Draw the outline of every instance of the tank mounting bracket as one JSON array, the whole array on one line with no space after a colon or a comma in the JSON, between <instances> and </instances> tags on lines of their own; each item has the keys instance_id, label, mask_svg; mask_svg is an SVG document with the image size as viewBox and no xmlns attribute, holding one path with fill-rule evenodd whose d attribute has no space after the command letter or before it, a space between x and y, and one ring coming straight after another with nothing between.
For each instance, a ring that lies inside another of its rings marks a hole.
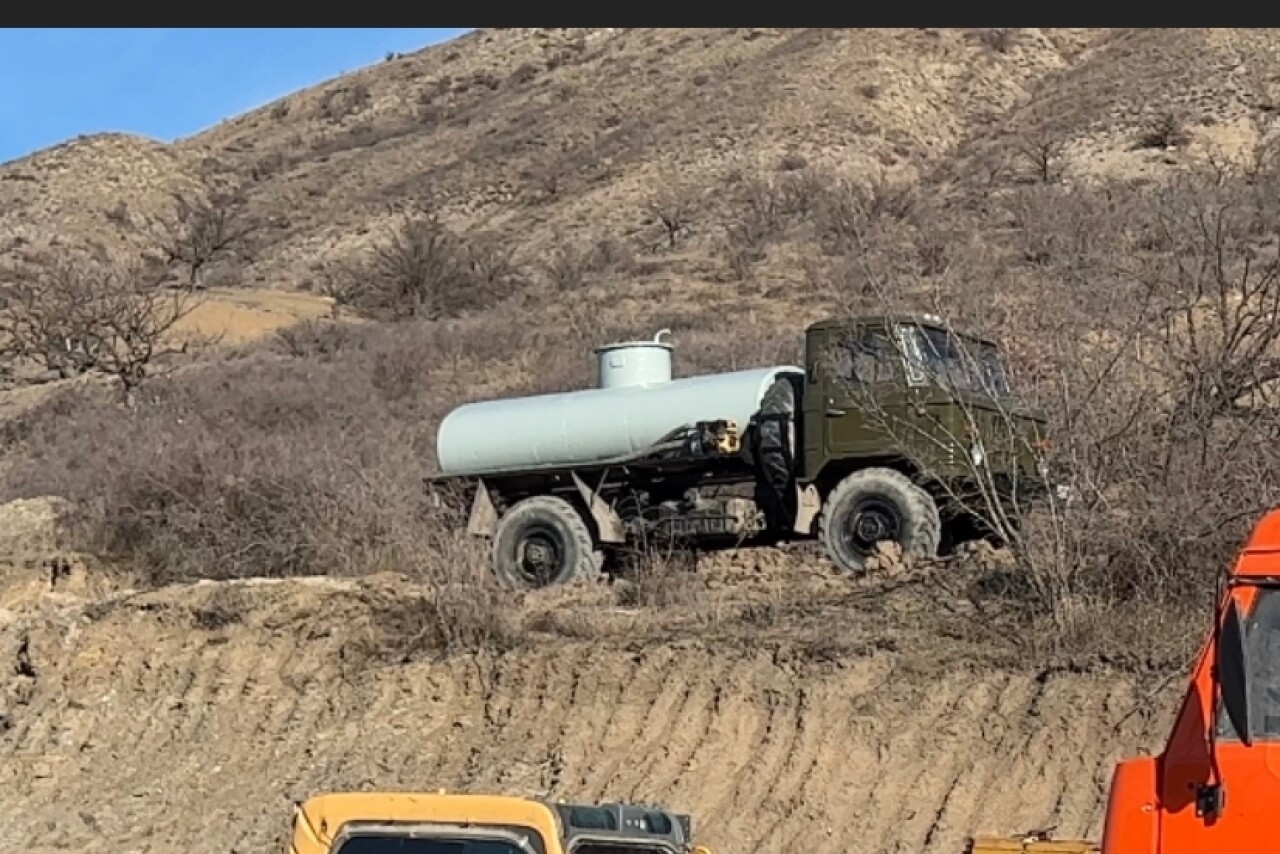
<instances>
[{"instance_id":1,"label":"tank mounting bracket","mask_svg":"<svg viewBox=\"0 0 1280 854\"><path fill-rule=\"evenodd\" d=\"M600 543L621 544L625 542L626 536L624 525L615 510L600 497L597 491L588 486L576 472L571 472L573 482L586 505L596 526Z\"/></svg>"}]
</instances>

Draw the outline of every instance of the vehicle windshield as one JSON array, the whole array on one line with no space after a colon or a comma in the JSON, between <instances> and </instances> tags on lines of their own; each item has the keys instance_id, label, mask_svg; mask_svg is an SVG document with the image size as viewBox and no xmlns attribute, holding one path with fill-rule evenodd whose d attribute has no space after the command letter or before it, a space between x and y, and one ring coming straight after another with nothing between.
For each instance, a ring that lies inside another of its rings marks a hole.
<instances>
[{"instance_id":1,"label":"vehicle windshield","mask_svg":"<svg viewBox=\"0 0 1280 854\"><path fill-rule=\"evenodd\" d=\"M528 854L527 850L506 839L496 838L433 836L417 836L370 832L350 835L342 843L334 854Z\"/></svg>"},{"instance_id":2,"label":"vehicle windshield","mask_svg":"<svg viewBox=\"0 0 1280 854\"><path fill-rule=\"evenodd\" d=\"M944 329L912 324L903 324L898 327L907 357L910 379L916 383L933 382L953 390L984 393L996 397L1003 397L1011 393L1002 351L994 344L965 336L958 336Z\"/></svg>"},{"instance_id":3,"label":"vehicle windshield","mask_svg":"<svg viewBox=\"0 0 1280 854\"><path fill-rule=\"evenodd\" d=\"M1244 641L1249 669L1248 675L1249 693L1249 723L1252 738L1257 741L1280 741L1280 588L1261 588L1258 593L1250 613L1243 619ZM1223 740L1240 740L1220 702L1217 720L1217 736Z\"/></svg>"}]
</instances>

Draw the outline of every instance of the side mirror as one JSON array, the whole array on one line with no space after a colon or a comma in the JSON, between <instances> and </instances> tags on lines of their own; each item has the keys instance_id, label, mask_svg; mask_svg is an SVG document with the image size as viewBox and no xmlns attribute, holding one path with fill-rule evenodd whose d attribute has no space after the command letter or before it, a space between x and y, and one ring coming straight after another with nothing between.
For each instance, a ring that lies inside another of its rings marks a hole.
<instances>
[{"instance_id":1,"label":"side mirror","mask_svg":"<svg viewBox=\"0 0 1280 854\"><path fill-rule=\"evenodd\" d=\"M1249 717L1250 707L1249 661L1241 616L1235 598L1228 595L1228 602L1218 634L1216 647L1215 676L1227 717L1245 745L1250 747L1252 740Z\"/></svg>"}]
</instances>

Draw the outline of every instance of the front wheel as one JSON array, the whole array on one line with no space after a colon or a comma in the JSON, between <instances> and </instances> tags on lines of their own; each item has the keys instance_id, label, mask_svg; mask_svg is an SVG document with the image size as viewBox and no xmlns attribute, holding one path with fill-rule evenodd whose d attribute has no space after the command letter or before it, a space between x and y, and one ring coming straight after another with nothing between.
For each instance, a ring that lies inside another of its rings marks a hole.
<instances>
[{"instance_id":1,"label":"front wheel","mask_svg":"<svg viewBox=\"0 0 1280 854\"><path fill-rule=\"evenodd\" d=\"M885 468L870 468L852 473L839 483L829 496L821 516L821 536L828 555L839 568L851 572L861 572L881 542L896 542L905 557L932 557L936 555L941 537L941 521L937 504L929 494L900 472Z\"/></svg>"},{"instance_id":2,"label":"front wheel","mask_svg":"<svg viewBox=\"0 0 1280 854\"><path fill-rule=\"evenodd\" d=\"M522 500L509 509L497 524L491 554L492 571L501 583L514 588L533 589L597 578L604 560L581 514L566 500L551 496L537 496Z\"/></svg>"}]
</instances>

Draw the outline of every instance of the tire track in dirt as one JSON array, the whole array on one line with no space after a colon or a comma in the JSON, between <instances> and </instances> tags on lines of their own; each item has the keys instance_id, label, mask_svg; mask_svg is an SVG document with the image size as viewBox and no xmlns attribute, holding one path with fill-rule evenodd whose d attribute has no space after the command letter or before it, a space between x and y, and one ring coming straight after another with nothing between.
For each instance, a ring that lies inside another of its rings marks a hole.
<instances>
[{"instance_id":1,"label":"tire track in dirt","mask_svg":"<svg viewBox=\"0 0 1280 854\"><path fill-rule=\"evenodd\" d=\"M835 751L822 755L819 768L807 785L805 801L814 814L796 821L789 845L778 850L803 850L821 854L847 850L848 845L844 835L834 832L848 812L860 810L866 794L875 786L874 769L877 760L877 733L885 728L878 700L891 694L890 687L895 675L893 662L884 656L856 662L832 689L832 711L824 715L819 723L831 729L837 742Z\"/></svg>"},{"instance_id":2,"label":"tire track in dirt","mask_svg":"<svg viewBox=\"0 0 1280 854\"><path fill-rule=\"evenodd\" d=\"M676 802L683 802L682 794L674 790L705 747L715 716L716 686L724 683L733 669L722 660L706 658L702 652L693 652L699 665L695 668L682 668L687 672L693 670L686 678L688 687L670 726L670 734L655 752L658 758L643 771L638 766L634 776L637 781L643 780L643 786L634 784L629 789L655 802L663 797ZM673 681L679 681L680 673L672 674ZM704 762L701 767L708 767Z\"/></svg>"},{"instance_id":3,"label":"tire track in dirt","mask_svg":"<svg viewBox=\"0 0 1280 854\"><path fill-rule=\"evenodd\" d=\"M580 790L598 793L619 791L626 774L636 755L649 755L667 734L660 719L653 714L653 709L670 683L670 676L678 667L675 654L668 649L641 654L640 662L623 680L609 713L597 744L598 754L603 759L588 766L576 753L565 757L567 762L577 760L589 769L589 773L573 781Z\"/></svg>"},{"instance_id":4,"label":"tire track in dirt","mask_svg":"<svg viewBox=\"0 0 1280 854\"><path fill-rule=\"evenodd\" d=\"M210 632L136 608L89 621L72 640L42 644L35 691L10 730L0 735L0 807L9 819L0 837L31 851L183 850L192 853L281 850L292 799L333 788L502 789L577 798L639 798L691 812L706 842L724 852L897 852L955 854L973 832L1013 833L1035 824L1058 824L1062 834L1094 830L1111 763L1119 753L1132 752L1159 722L1134 718L1115 729L1135 703L1132 683L1120 676L1065 674L1047 678L990 669L913 669L900 653L880 652L831 664L780 663L761 650L660 643L628 651L597 642L551 642L489 660L371 666L343 678L337 667L342 630L319 640L265 626L259 614L287 613L324 623L327 600L303 589L295 602L275 592L239 624Z\"/></svg>"},{"instance_id":5,"label":"tire track in dirt","mask_svg":"<svg viewBox=\"0 0 1280 854\"><path fill-rule=\"evenodd\" d=\"M981 830L973 825L995 778L1007 767L1015 753L1015 743L1019 741L1017 721L1022 720L1032 697L1029 687L1030 680L1015 677L1003 681L997 687L998 692L986 715L978 724L978 735L985 749L977 754L966 757L964 771L954 778L940 813L925 840L925 844L947 845Z\"/></svg>"},{"instance_id":6,"label":"tire track in dirt","mask_svg":"<svg viewBox=\"0 0 1280 854\"><path fill-rule=\"evenodd\" d=\"M771 850L779 850L784 847L780 841L788 836L788 826L798 820L808 822L814 817L805 794L813 781L820 776L826 757L830 756L835 746L834 735L843 728L826 724L832 710L829 684L819 683L809 691L802 691L796 711L797 739L778 780L777 790L773 795L778 801L779 811L771 822L759 834L759 847Z\"/></svg>"},{"instance_id":7,"label":"tire track in dirt","mask_svg":"<svg viewBox=\"0 0 1280 854\"><path fill-rule=\"evenodd\" d=\"M862 838L867 850L892 850L889 839L917 807L916 790L921 775L929 767L919 760L926 755L925 747L933 742L938 722L954 714L961 706L967 686L953 678L933 684L924 694L915 713L891 724L887 738L878 745L879 765L886 771L895 768L914 768L916 773L886 773L877 781L866 802L867 824L863 830Z\"/></svg>"},{"instance_id":8,"label":"tire track in dirt","mask_svg":"<svg viewBox=\"0 0 1280 854\"><path fill-rule=\"evenodd\" d=\"M731 797L731 803L744 814L742 831L759 844L766 832L760 829L762 821L767 827L781 818L779 811L786 807L791 791L782 775L786 765L794 760L798 745L805 731L802 715L809 703L810 687L795 684L794 688L764 688L765 715L762 738L755 740L748 763L751 773L740 776L738 786Z\"/></svg>"},{"instance_id":9,"label":"tire track in dirt","mask_svg":"<svg viewBox=\"0 0 1280 854\"><path fill-rule=\"evenodd\" d=\"M942 722L940 726L930 731L930 747L921 753L937 757L920 777L913 792L913 807L904 814L893 830L893 843L911 850L930 851L935 842L940 821L946 810L950 796L959 782L969 771L973 757L969 750L945 750L945 744L969 741L966 730L970 729L974 722L985 720L998 702L1001 685L998 678L975 681L968 689L962 691L954 713Z\"/></svg>"},{"instance_id":10,"label":"tire track in dirt","mask_svg":"<svg viewBox=\"0 0 1280 854\"><path fill-rule=\"evenodd\" d=\"M660 785L656 783L661 772L668 779L674 778L678 771L658 771L665 765L671 767L670 755L677 749L674 745L689 741L686 733L692 719L692 712L698 708L698 682L706 676L692 668L681 668L673 658L668 668L664 668L662 687L646 705L642 713L647 721L649 736L639 750L629 752L627 773L619 775L613 784L618 792L625 790L631 793L629 797L650 798ZM606 796L601 781L590 775L582 791L588 797L598 798Z\"/></svg>"}]
</instances>

